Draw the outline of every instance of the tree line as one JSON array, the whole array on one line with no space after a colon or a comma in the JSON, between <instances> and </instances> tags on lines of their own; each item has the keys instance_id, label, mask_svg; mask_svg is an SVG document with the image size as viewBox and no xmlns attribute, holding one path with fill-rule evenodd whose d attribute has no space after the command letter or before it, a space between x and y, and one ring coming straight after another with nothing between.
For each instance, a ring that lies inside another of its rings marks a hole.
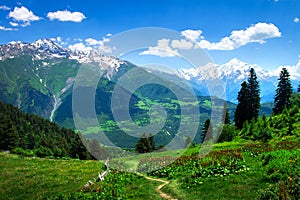
<instances>
[{"instance_id":1,"label":"tree line","mask_svg":"<svg viewBox=\"0 0 300 200\"><path fill-rule=\"evenodd\" d=\"M207 119L204 123L200 134L200 143L211 140L217 140L218 142L231 141L237 136L245 139L258 140L265 142L275 137L282 137L288 135L300 135L300 83L295 93L293 90L290 79L290 75L287 69L283 68L279 75L277 88L274 100L274 106L272 110L273 111L272 115L268 117L264 116L259 116L259 112L261 107L260 100L260 87L255 70L251 67L247 81L242 82L240 90L237 97L238 103L234 115L234 124L232 124L230 118L228 110L225 104L225 109L223 113L223 124L219 124L219 128L221 133L218 138L214 138L213 128L211 125L211 120ZM140 153L152 152L153 148L150 151L148 138L144 134L135 146L135 150ZM186 138L187 146L193 143L191 138ZM153 136L151 136L151 140L153 141Z\"/></svg>"},{"instance_id":2,"label":"tree line","mask_svg":"<svg viewBox=\"0 0 300 200\"><path fill-rule=\"evenodd\" d=\"M231 125L229 116L225 117L223 129L217 142L230 141L236 136L246 139L265 141L265 142L275 137L281 137L287 135L299 135L300 131L300 81L296 92L293 92L293 88L291 84L289 71L283 67L279 75L274 101L274 105L272 115L268 117L264 116L259 116L260 104L260 88L255 71L252 67L250 70L248 79L241 84L241 88L237 97L238 103L234 115L234 125ZM209 118L204 124L202 134L205 138L206 133L213 130L207 129L209 122ZM225 113L229 112L226 108Z\"/></svg>"},{"instance_id":3,"label":"tree line","mask_svg":"<svg viewBox=\"0 0 300 200\"><path fill-rule=\"evenodd\" d=\"M237 96L238 103L234 115L234 125L231 123L228 110L223 113L223 119L224 123L220 127L222 131L218 139L219 142L230 141L237 136L247 139L267 141L276 136L293 135L299 135L300 131L300 83L295 93L293 91L288 70L284 67L279 75L277 88L274 100L273 114L269 117L263 116L259 117L260 103L260 86L254 69L252 68L249 73L248 79L241 84L241 88ZM23 113L17 108L12 105L4 103L0 101L0 150L10 150L22 154L43 157L48 156L77 158L82 159L91 159L92 157L85 147L82 141L79 133L75 133L73 130L59 127L59 125L36 115L27 113ZM151 152L162 147L155 147L154 136L150 134L148 137L144 133L135 146L135 150L140 153ZM210 119L206 119L201 132L201 143L207 140L213 139L213 132ZM103 150L97 141L91 140L85 140L85 144L100 154ZM186 138L187 146L192 143L191 138Z\"/></svg>"},{"instance_id":4,"label":"tree line","mask_svg":"<svg viewBox=\"0 0 300 200\"><path fill-rule=\"evenodd\" d=\"M67 157L83 159L91 159L90 153L86 149L81 140L80 133L75 133L73 130L59 127L59 125L36 115L27 113L23 113L16 107L10 104L6 104L0 101L0 150L9 150L21 154L29 156L36 156L43 157L47 156L62 157Z\"/></svg>"}]
</instances>

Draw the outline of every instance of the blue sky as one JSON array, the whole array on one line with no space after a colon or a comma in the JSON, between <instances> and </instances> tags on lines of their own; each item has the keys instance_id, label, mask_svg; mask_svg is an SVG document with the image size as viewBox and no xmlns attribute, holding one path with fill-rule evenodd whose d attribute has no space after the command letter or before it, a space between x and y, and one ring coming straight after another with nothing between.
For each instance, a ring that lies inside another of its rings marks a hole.
<instances>
[{"instance_id":1,"label":"blue sky","mask_svg":"<svg viewBox=\"0 0 300 200\"><path fill-rule=\"evenodd\" d=\"M176 44L183 45L196 44L205 49L215 62L219 64L227 62L232 58L236 58L251 64L257 64L266 69L274 69L282 65L296 66L300 58L300 1L296 0L206 0L197 0L193 1L181 0L152 0L146 1L136 0L118 1L114 0L104 1L84 0L86 1L63 0L59 1L49 0L22 0L18 1L0 0L0 43L4 44L13 41L32 42L40 38L55 38L57 42L66 47L81 48L96 44L103 46L110 36L133 28L150 27L162 27L181 32L186 43ZM173 41L157 41L157 45L165 45L169 42L169 47Z\"/></svg>"}]
</instances>

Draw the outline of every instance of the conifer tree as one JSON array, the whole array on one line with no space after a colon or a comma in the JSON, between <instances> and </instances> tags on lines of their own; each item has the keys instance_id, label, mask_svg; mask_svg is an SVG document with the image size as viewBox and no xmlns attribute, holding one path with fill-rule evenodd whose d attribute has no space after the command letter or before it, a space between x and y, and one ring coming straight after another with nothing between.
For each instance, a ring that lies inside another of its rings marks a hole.
<instances>
[{"instance_id":1,"label":"conifer tree","mask_svg":"<svg viewBox=\"0 0 300 200\"><path fill-rule=\"evenodd\" d=\"M5 150L11 150L16 147L17 147L18 141L18 134L16 129L14 125L10 119L5 115L0 113L0 149Z\"/></svg>"},{"instance_id":2,"label":"conifer tree","mask_svg":"<svg viewBox=\"0 0 300 200\"><path fill-rule=\"evenodd\" d=\"M203 129L202 127L202 132L201 143L203 143L205 139L207 141L211 139L212 137L213 132L212 127L210 124L210 122L211 124L210 119L207 119L204 124Z\"/></svg>"},{"instance_id":3,"label":"conifer tree","mask_svg":"<svg viewBox=\"0 0 300 200\"><path fill-rule=\"evenodd\" d=\"M154 137L151 132L149 135L148 141L149 143L149 152L153 152L155 149L155 144Z\"/></svg>"},{"instance_id":4,"label":"conifer tree","mask_svg":"<svg viewBox=\"0 0 300 200\"><path fill-rule=\"evenodd\" d=\"M250 75L248 79L249 98L248 101L249 106L248 107L249 116L248 120L257 119L259 115L260 105L260 92L259 83L257 79L256 73L253 67L250 70Z\"/></svg>"},{"instance_id":5,"label":"conifer tree","mask_svg":"<svg viewBox=\"0 0 300 200\"><path fill-rule=\"evenodd\" d=\"M238 94L238 104L235 113L235 117L234 121L237 128L240 129L243 127L243 123L246 121L256 120L257 119L259 115L260 105L260 92L259 83L254 69L252 68L251 67L249 77L247 81L242 83L242 87L239 93Z\"/></svg>"},{"instance_id":6,"label":"conifer tree","mask_svg":"<svg viewBox=\"0 0 300 200\"><path fill-rule=\"evenodd\" d=\"M290 98L292 95L292 88L291 83L289 78L290 76L288 70L285 68L284 67L280 73L280 75L278 81L279 81L277 87L274 102L273 114L279 114L283 111L286 106L286 108L290 107Z\"/></svg>"},{"instance_id":7,"label":"conifer tree","mask_svg":"<svg viewBox=\"0 0 300 200\"><path fill-rule=\"evenodd\" d=\"M241 85L241 89L238 94L237 101L238 99L238 104L235 111L234 115L234 119L236 127L239 129L240 129L243 127L243 123L248 120L249 120L249 89L247 83L244 81Z\"/></svg>"},{"instance_id":8,"label":"conifer tree","mask_svg":"<svg viewBox=\"0 0 300 200\"><path fill-rule=\"evenodd\" d=\"M230 116L229 115L228 109L226 106L225 113L224 112L222 118L223 116L223 123L226 124L231 124Z\"/></svg>"},{"instance_id":9,"label":"conifer tree","mask_svg":"<svg viewBox=\"0 0 300 200\"><path fill-rule=\"evenodd\" d=\"M135 150L139 153L145 153L149 152L150 146L148 138L147 138L145 133L144 133L139 140L135 146Z\"/></svg>"},{"instance_id":10,"label":"conifer tree","mask_svg":"<svg viewBox=\"0 0 300 200\"><path fill-rule=\"evenodd\" d=\"M259 140L265 142L266 142L272 138L272 130L268 121L265 115L263 115L263 117L258 118L257 122L256 123L255 129L254 129L252 134L254 134L254 138L255 140Z\"/></svg>"}]
</instances>

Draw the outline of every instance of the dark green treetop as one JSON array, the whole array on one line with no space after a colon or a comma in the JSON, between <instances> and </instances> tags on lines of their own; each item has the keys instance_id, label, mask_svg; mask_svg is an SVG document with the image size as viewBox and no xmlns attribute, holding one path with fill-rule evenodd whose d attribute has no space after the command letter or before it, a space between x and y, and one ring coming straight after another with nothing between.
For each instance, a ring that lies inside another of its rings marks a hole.
<instances>
[{"instance_id":1,"label":"dark green treetop","mask_svg":"<svg viewBox=\"0 0 300 200\"><path fill-rule=\"evenodd\" d=\"M291 101L290 103L290 98L292 95L292 86L290 80L290 76L288 70L285 68L284 67L280 73L278 81L279 81L277 87L274 102L273 114L279 114L283 111L286 106L286 108L290 107Z\"/></svg>"},{"instance_id":2,"label":"dark green treetop","mask_svg":"<svg viewBox=\"0 0 300 200\"><path fill-rule=\"evenodd\" d=\"M237 101L238 99L238 104L235 111L234 115L234 119L236 127L239 129L241 129L242 128L245 121L249 120L249 91L248 84L244 81L241 85L241 89L238 94Z\"/></svg>"},{"instance_id":3,"label":"dark green treetop","mask_svg":"<svg viewBox=\"0 0 300 200\"><path fill-rule=\"evenodd\" d=\"M248 120L257 119L259 115L260 105L260 90L259 83L257 79L256 73L253 67L250 70L250 75L248 79L249 98L248 101L249 105L248 108L249 116Z\"/></svg>"}]
</instances>

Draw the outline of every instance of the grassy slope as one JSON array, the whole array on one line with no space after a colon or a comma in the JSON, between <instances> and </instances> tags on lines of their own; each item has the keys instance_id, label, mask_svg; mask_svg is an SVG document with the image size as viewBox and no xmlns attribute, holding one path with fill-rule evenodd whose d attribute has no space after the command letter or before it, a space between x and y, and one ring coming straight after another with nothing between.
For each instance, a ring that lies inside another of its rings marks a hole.
<instances>
[{"instance_id":1,"label":"grassy slope","mask_svg":"<svg viewBox=\"0 0 300 200\"><path fill-rule=\"evenodd\" d=\"M74 193L79 192L83 185L89 180L93 180L102 169L103 165L96 161L62 160L55 160L35 158L26 158L15 155L4 153L0 153L0 199L37 199L43 197L50 197L62 193ZM269 183L264 180L264 175L267 169L263 166L261 156L252 154L250 151L242 153L249 171L229 175L221 177L221 176L206 178L201 178L202 183L188 188L181 186L188 174L184 174L184 176L174 178L170 180L170 184L163 188L162 191L178 199L257 199L261 189L268 187ZM133 175L133 180L126 188L125 194L128 199L162 199L155 190L160 183ZM235 142L216 144L213 150L235 149L240 148L250 142ZM175 156L182 152L176 151L167 151L169 152L157 153L156 157L167 156ZM198 151L198 148L191 148L184 155L190 155ZM137 159L132 159L132 164L135 169ZM115 184L110 182L106 184Z\"/></svg>"},{"instance_id":2,"label":"grassy slope","mask_svg":"<svg viewBox=\"0 0 300 200\"><path fill-rule=\"evenodd\" d=\"M171 181L170 185L163 189L164 192L172 194L175 197L179 199L236 199L257 199L258 193L259 195L259 190L266 187L267 183L262 181L264 171L262 170L261 166L261 162L259 162L257 158L245 157L247 165L249 164L250 171L245 173L235 174L223 177L202 178L203 184L188 189L179 187L181 180L177 179Z\"/></svg>"},{"instance_id":3,"label":"grassy slope","mask_svg":"<svg viewBox=\"0 0 300 200\"><path fill-rule=\"evenodd\" d=\"M11 199L38 199L48 197L59 194L70 194L79 192L83 185L89 180L94 180L98 173L102 171L103 164L98 161L63 160L32 158L28 158L6 153L0 153L0 199L6 200ZM135 182L127 187L127 196L132 199L146 199L150 197L153 199L161 199L159 195L153 192L159 183L150 181L142 177L136 177Z\"/></svg>"},{"instance_id":4,"label":"grassy slope","mask_svg":"<svg viewBox=\"0 0 300 200\"><path fill-rule=\"evenodd\" d=\"M261 156L265 151L254 155L251 149L249 149L249 152L242 152L246 164L249 169L249 171L230 175L221 177L221 176L206 178L202 178L201 180L203 184L198 185L187 188L181 187L181 183L184 182L184 177L179 177L175 179L170 180L170 184L163 188L163 191L170 194L174 197L178 199L217 199L221 200L230 199L258 199L259 196L262 190L265 190L272 182L265 180L265 175L268 170L268 166L263 166L263 161ZM250 145L261 144L257 142L224 142L226 143L214 144L214 150L235 149L241 148L246 145ZM290 152L295 151L294 149L299 149L299 138L293 137L289 139L292 143L297 144L290 150L285 150ZM269 151L279 155L280 150L287 147L278 147L277 142L273 142L272 146L278 150ZM197 147L193 149L189 149L187 155L193 153L193 151L197 151ZM280 162L285 162L283 156ZM295 161L299 163L299 156L297 161ZM185 174L187 176L189 175Z\"/></svg>"},{"instance_id":5,"label":"grassy slope","mask_svg":"<svg viewBox=\"0 0 300 200\"><path fill-rule=\"evenodd\" d=\"M48 196L61 192L69 191L73 192L77 190L87 182L87 180L91 179L100 171L102 166L99 162L91 161L67 160L56 160L33 158L25 158L5 153L1 153L0 156L1 160L0 165L1 171L0 192L1 194L0 199L36 199L44 195Z\"/></svg>"}]
</instances>

